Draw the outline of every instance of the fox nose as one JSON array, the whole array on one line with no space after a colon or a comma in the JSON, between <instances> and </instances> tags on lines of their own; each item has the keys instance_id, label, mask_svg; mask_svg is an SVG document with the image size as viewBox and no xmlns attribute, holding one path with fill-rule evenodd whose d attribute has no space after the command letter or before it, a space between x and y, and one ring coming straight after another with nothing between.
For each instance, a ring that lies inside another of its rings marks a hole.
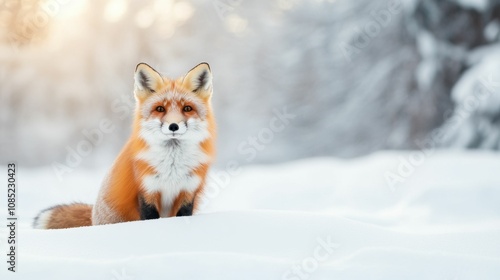
<instances>
[{"instance_id":1,"label":"fox nose","mask_svg":"<svg viewBox=\"0 0 500 280\"><path fill-rule=\"evenodd\" d=\"M179 126L175 123L171 123L168 128L169 128L170 131L174 132L178 130L179 128Z\"/></svg>"}]
</instances>

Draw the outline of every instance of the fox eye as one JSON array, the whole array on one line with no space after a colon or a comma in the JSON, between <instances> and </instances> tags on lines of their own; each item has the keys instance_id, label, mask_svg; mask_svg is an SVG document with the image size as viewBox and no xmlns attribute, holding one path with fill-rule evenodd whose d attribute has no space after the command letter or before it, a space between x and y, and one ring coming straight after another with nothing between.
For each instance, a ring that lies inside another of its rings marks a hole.
<instances>
[{"instance_id":1,"label":"fox eye","mask_svg":"<svg viewBox=\"0 0 500 280\"><path fill-rule=\"evenodd\" d=\"M164 112L165 110L166 109L162 106L158 106L157 108L156 106L156 111L159 112Z\"/></svg>"},{"instance_id":2,"label":"fox eye","mask_svg":"<svg viewBox=\"0 0 500 280\"><path fill-rule=\"evenodd\" d=\"M183 109L184 112L188 112L192 111L192 107L190 106L184 106Z\"/></svg>"}]
</instances>

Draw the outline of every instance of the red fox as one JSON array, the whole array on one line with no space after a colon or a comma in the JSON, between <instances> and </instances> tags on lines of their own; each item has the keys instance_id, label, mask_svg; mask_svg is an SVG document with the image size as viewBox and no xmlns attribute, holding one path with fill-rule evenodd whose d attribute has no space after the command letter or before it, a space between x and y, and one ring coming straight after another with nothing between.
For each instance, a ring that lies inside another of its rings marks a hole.
<instances>
[{"instance_id":1,"label":"red fox","mask_svg":"<svg viewBox=\"0 0 500 280\"><path fill-rule=\"evenodd\" d=\"M206 182L207 172L214 158L216 130L214 117L211 104L211 98L213 90L211 69L207 63L202 63L193 68L183 77L173 80L161 76L156 70L143 62L136 66L134 91L136 106L132 135L115 161L110 171L103 182L95 205L77 203L57 206L43 210L35 219L33 228L44 229L55 229L98 225L166 217L191 215L196 209Z\"/></svg>"}]
</instances>

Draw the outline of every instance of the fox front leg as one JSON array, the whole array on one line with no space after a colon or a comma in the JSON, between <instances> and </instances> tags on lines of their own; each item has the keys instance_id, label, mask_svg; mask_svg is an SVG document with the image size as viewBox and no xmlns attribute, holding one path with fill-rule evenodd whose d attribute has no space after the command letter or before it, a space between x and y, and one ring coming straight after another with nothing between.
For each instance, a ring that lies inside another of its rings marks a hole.
<instances>
[{"instance_id":1,"label":"fox front leg","mask_svg":"<svg viewBox=\"0 0 500 280\"><path fill-rule=\"evenodd\" d=\"M192 216L193 212L193 208L194 208L193 202L187 202L189 203L184 203L180 208L177 213L176 216Z\"/></svg>"},{"instance_id":2,"label":"fox front leg","mask_svg":"<svg viewBox=\"0 0 500 280\"><path fill-rule=\"evenodd\" d=\"M139 199L139 204L140 218L141 220L158 219L160 216L158 210L154 204L148 204L144 198L145 197L140 196Z\"/></svg>"}]
</instances>

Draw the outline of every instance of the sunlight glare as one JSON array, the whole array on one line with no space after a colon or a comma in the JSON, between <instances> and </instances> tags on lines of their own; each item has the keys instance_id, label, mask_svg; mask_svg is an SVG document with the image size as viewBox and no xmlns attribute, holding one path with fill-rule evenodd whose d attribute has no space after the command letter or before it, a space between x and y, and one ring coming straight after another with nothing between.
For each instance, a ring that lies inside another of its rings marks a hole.
<instances>
[{"instance_id":1,"label":"sunlight glare","mask_svg":"<svg viewBox=\"0 0 500 280\"><path fill-rule=\"evenodd\" d=\"M188 2L182 1L183 2L178 2L174 4L173 10L175 19L180 22L183 22L187 20L192 17L194 10L193 12L193 7Z\"/></svg>"},{"instance_id":2,"label":"sunlight glare","mask_svg":"<svg viewBox=\"0 0 500 280\"><path fill-rule=\"evenodd\" d=\"M107 3L107 4L104 11L104 18L109 22L116 22L120 20L125 14L127 10L128 6L127 2L124 0L112 0Z\"/></svg>"}]
</instances>

